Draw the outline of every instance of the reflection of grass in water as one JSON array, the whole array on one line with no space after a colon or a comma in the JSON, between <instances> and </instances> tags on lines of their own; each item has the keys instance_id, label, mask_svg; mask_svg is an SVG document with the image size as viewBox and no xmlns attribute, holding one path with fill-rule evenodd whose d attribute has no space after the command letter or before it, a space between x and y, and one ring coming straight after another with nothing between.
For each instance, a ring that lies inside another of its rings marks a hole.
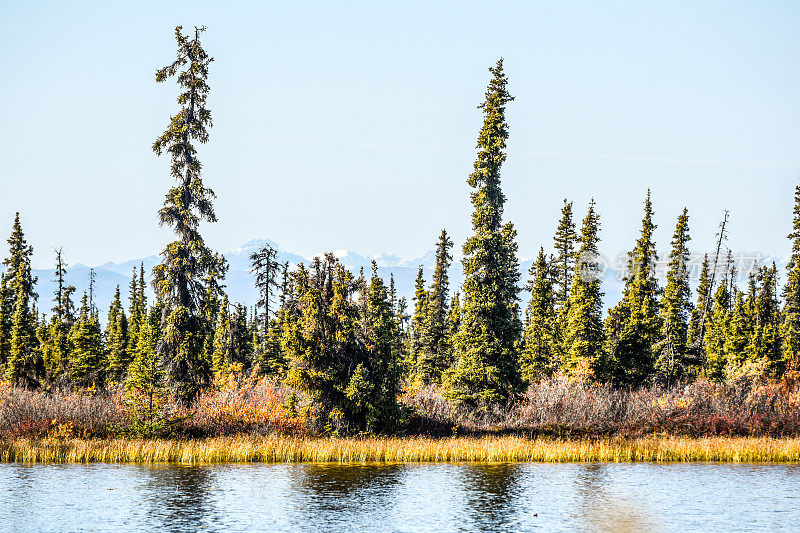
<instances>
[{"instance_id":1,"label":"reflection of grass in water","mask_svg":"<svg viewBox=\"0 0 800 533\"><path fill-rule=\"evenodd\" d=\"M276 436L262 437L216 438L203 440L45 439L0 439L0 462L23 462L196 463L287 462L332 462L347 463L370 462L556 462L674 462L697 461L741 462L800 462L800 438L707 438L653 437L633 439L576 439L528 438L513 436L498 436L474 438L458 437L441 439L421 438L369 438L359 439Z\"/></svg>"}]
</instances>

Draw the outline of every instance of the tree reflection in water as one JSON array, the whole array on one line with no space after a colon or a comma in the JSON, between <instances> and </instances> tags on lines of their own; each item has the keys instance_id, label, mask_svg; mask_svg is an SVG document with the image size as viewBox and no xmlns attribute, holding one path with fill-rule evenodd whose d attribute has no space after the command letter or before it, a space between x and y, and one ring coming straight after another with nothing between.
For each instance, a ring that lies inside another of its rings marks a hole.
<instances>
[{"instance_id":1,"label":"tree reflection in water","mask_svg":"<svg viewBox=\"0 0 800 533\"><path fill-rule=\"evenodd\" d=\"M407 465L343 465L319 463L309 463L293 468L290 475L292 489L299 494L293 506L297 512L293 516L295 526L302 526L303 517L314 517L315 523L325 525L327 529L334 530L359 524L368 529L373 525L385 522L396 502L398 490L402 487L403 478Z\"/></svg>"},{"instance_id":2,"label":"tree reflection in water","mask_svg":"<svg viewBox=\"0 0 800 533\"><path fill-rule=\"evenodd\" d=\"M215 466L194 466L169 465L150 467L144 486L145 502L149 507L148 515L157 520L165 531L184 531L200 528L211 528L216 521L219 512L213 504L212 494Z\"/></svg>"},{"instance_id":3,"label":"tree reflection in water","mask_svg":"<svg viewBox=\"0 0 800 533\"><path fill-rule=\"evenodd\" d=\"M520 518L523 514L518 507L521 503L519 498L522 492L521 479L523 475L523 465L517 464L475 464L459 468L459 477L461 482L467 513L472 523L469 528L483 531L492 530L503 530L518 524Z\"/></svg>"}]
</instances>

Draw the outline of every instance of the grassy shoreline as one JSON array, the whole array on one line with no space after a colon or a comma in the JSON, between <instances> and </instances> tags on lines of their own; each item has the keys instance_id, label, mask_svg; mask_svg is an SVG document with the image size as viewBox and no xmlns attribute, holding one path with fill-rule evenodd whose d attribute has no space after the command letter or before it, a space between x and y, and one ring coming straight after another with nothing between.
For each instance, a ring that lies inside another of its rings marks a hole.
<instances>
[{"instance_id":1,"label":"grassy shoreline","mask_svg":"<svg viewBox=\"0 0 800 533\"><path fill-rule=\"evenodd\" d=\"M717 462L742 463L800 463L800 438L711 437L707 438L651 437L630 439L614 438L587 439L528 438L516 436L458 437L439 439L414 437L404 438L323 438L280 436L234 437L191 440L119 439L0 438L0 462L39 463L126 463L143 464L166 463L198 464L263 462L268 463L330 462L349 463L483 462Z\"/></svg>"}]
</instances>

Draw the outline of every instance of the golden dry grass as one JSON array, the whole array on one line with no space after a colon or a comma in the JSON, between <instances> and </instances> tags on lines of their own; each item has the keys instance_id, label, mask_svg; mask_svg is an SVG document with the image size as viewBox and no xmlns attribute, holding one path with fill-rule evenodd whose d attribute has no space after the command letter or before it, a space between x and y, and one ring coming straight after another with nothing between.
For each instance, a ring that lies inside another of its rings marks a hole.
<instances>
[{"instance_id":1,"label":"golden dry grass","mask_svg":"<svg viewBox=\"0 0 800 533\"><path fill-rule=\"evenodd\" d=\"M0 439L0 461L33 463L37 462L76 463L98 462L113 463L182 463L187 464L269 462L327 462L350 463L381 462L403 463L422 462L683 462L702 461L742 463L763 462L800 463L800 438L706 438L652 437L632 439L577 439L527 438L515 436L461 437L441 439L419 438L370 438L362 439L276 436L220 438L195 440L63 439L52 438L38 439Z\"/></svg>"}]
</instances>

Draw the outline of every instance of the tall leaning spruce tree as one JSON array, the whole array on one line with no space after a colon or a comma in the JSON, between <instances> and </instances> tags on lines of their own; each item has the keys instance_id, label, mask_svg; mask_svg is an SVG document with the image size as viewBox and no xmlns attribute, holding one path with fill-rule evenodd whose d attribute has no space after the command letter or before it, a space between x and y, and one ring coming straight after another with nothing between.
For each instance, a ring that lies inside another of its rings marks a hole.
<instances>
[{"instance_id":1,"label":"tall leaning spruce tree","mask_svg":"<svg viewBox=\"0 0 800 533\"><path fill-rule=\"evenodd\" d=\"M205 244L199 232L200 221L216 222L212 201L215 197L214 191L204 186L201 177L202 165L196 154L195 144L208 142L208 130L212 125L211 113L205 104L209 89L207 82L209 64L213 61L202 47L200 37L205 28L195 28L193 38L182 34L182 29L179 25L175 30L177 45L177 59L156 72L156 82L161 83L176 75L181 92L178 98L179 112L171 117L168 129L153 143L153 151L159 156L166 152L171 157L171 175L178 182L168 192L163 206L159 212L160 224L173 227L178 239L168 244L162 252L163 262L154 268L154 286L157 297L162 306L162 336L158 344L158 350L168 386L183 401L190 401L209 376L209 363L203 356L204 341L209 329L199 309L205 290L204 281L211 272L218 270L218 259Z\"/></svg>"},{"instance_id":2,"label":"tall leaning spruce tree","mask_svg":"<svg viewBox=\"0 0 800 533\"><path fill-rule=\"evenodd\" d=\"M502 219L505 197L501 189L500 169L506 158L506 141L508 137L508 127L505 116L505 106L514 99L507 91L507 80L501 58L491 70L492 76L483 103L480 107L483 111L483 124L477 141L478 155L468 182L473 189L471 199L473 207L472 224L473 233L463 246L464 292L461 326L453 341L457 362L445 375L446 393L455 402L475 405L480 401L491 403L502 402L521 386L517 363L517 353L522 327L519 317L518 300L519 265L517 257L516 232L511 223L502 224Z\"/></svg>"}]
</instances>

